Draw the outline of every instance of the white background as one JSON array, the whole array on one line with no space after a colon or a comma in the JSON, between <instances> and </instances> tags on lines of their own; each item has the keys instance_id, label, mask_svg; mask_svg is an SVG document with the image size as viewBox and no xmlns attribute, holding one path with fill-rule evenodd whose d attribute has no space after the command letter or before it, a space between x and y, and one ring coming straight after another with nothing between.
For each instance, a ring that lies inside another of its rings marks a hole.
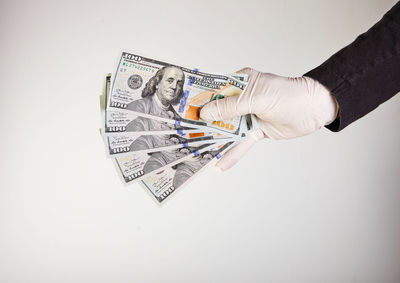
<instances>
[{"instance_id":1,"label":"white background","mask_svg":"<svg viewBox=\"0 0 400 283\"><path fill-rule=\"evenodd\" d=\"M1 91L0 188L0 282L323 282L400 283L400 95L396 96L365 117L336 134L324 129L307 137L286 141L264 141L259 143L231 170L219 174L211 166L160 208L139 185L123 186L110 160L106 159L103 144L98 132L100 122L99 101L105 73L113 71L121 49L209 72L231 72L246 66L287 76L298 76L317 66L379 20L395 4L394 0L214 1L25 1L2 0L0 4L0 87Z\"/></svg>"}]
</instances>

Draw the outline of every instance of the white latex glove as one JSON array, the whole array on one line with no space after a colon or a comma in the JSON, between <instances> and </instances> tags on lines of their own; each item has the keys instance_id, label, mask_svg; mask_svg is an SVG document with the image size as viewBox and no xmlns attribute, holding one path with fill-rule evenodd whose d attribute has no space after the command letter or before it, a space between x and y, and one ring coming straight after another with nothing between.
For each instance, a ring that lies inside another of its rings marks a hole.
<instances>
[{"instance_id":1,"label":"white latex glove","mask_svg":"<svg viewBox=\"0 0 400 283\"><path fill-rule=\"evenodd\" d=\"M259 140L264 138L281 139L290 139L307 135L334 121L338 111L338 104L327 88L314 79L307 77L289 78L267 73L262 73L250 68L246 68L237 72L249 74L249 82L245 90L238 96L232 96L210 102L203 107L200 113L201 118L208 121L228 120L243 115L251 113L256 115L259 128L250 134L248 138L227 152L216 165L217 169L223 171L231 167Z\"/></svg>"}]
</instances>

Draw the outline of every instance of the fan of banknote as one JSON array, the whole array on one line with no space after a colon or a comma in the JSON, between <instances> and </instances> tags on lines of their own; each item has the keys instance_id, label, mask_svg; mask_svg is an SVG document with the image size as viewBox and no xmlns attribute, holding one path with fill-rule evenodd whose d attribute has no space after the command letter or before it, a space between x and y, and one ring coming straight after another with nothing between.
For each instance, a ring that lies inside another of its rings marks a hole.
<instances>
[{"instance_id":1,"label":"fan of banknote","mask_svg":"<svg viewBox=\"0 0 400 283\"><path fill-rule=\"evenodd\" d=\"M115 75L108 74L105 79L105 85L101 99L102 126L101 131L105 144L107 156L112 159L119 174L124 183L139 182L160 204L169 197L222 155L236 143L247 136L255 127L255 119L250 114L232 120L207 122L200 119L199 113L202 106L211 101L229 96L238 95L246 88L247 76L242 74L219 74L205 73L195 69L187 68L129 53L122 52Z\"/></svg>"}]
</instances>

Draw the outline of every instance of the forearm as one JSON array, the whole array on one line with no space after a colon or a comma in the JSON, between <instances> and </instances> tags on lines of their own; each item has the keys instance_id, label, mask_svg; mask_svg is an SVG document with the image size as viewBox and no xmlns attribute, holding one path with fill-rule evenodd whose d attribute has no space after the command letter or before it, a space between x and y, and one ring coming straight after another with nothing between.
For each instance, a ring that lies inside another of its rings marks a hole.
<instances>
[{"instance_id":1,"label":"forearm","mask_svg":"<svg viewBox=\"0 0 400 283\"><path fill-rule=\"evenodd\" d=\"M353 42L332 56L325 62L321 65L305 74L305 75L318 81L329 89L331 93L337 100L339 107L339 111L337 119L326 127L333 131L339 131L354 121L368 113L393 96L400 91L400 2L398 2L381 20L365 33L361 35Z\"/></svg>"}]
</instances>

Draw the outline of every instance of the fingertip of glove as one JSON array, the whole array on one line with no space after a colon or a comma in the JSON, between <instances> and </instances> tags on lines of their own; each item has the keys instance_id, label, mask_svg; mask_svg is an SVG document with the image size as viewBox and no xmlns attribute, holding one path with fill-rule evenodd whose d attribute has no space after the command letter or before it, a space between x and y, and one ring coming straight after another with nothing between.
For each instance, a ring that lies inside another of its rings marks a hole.
<instances>
[{"instance_id":1,"label":"fingertip of glove","mask_svg":"<svg viewBox=\"0 0 400 283\"><path fill-rule=\"evenodd\" d=\"M224 171L220 166L219 167L217 163L214 168L217 172L223 172Z\"/></svg>"},{"instance_id":2,"label":"fingertip of glove","mask_svg":"<svg viewBox=\"0 0 400 283\"><path fill-rule=\"evenodd\" d=\"M252 132L249 136L250 137L254 139L256 141L262 140L264 138L268 138L267 134L266 136L265 134L261 128L257 128L256 130Z\"/></svg>"}]
</instances>

